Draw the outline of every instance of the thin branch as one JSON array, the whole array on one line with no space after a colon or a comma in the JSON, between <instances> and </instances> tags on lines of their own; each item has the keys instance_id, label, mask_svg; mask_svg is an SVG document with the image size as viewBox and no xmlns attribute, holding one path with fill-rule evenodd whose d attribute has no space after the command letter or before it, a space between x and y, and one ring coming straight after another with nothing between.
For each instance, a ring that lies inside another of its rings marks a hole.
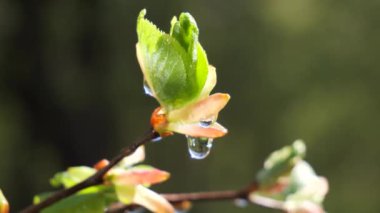
<instances>
[{"instance_id":1,"label":"thin branch","mask_svg":"<svg viewBox=\"0 0 380 213\"><path fill-rule=\"evenodd\" d=\"M203 192L187 193L180 193L160 194L167 200L174 205L184 203L182 202L191 201L198 202L203 201L201 202L208 201L221 201L228 200L243 199L249 202L248 197L250 193L254 192L259 188L255 182L250 185L240 190L218 191ZM139 206L135 204L129 205L124 205L120 203L117 203L112 205L108 208L107 213L119 213L138 208Z\"/></svg>"},{"instance_id":2,"label":"thin branch","mask_svg":"<svg viewBox=\"0 0 380 213\"><path fill-rule=\"evenodd\" d=\"M220 200L243 199L247 199L250 193L256 191L257 189L257 185L258 184L254 183L249 186L245 188L240 190L218 191L203 192L187 193L179 193L161 194L162 196L172 203L177 203L185 201L211 201Z\"/></svg>"},{"instance_id":3,"label":"thin branch","mask_svg":"<svg viewBox=\"0 0 380 213\"><path fill-rule=\"evenodd\" d=\"M112 159L108 165L103 168L99 170L93 175L80 183L70 188L58 191L39 203L34 205L31 205L21 211L21 213L35 213L39 212L43 209L79 191L88 187L98 185L103 183L103 177L110 169L121 161L125 157L130 155L135 152L138 147L145 144L155 138L159 136L154 130L150 130L145 136L129 146L123 149L117 156Z\"/></svg>"}]
</instances>

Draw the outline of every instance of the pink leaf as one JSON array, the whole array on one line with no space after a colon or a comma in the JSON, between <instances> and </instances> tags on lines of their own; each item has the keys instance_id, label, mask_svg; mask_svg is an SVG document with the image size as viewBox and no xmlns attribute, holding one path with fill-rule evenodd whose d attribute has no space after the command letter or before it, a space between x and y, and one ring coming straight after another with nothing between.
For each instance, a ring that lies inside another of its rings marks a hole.
<instances>
[{"instance_id":1,"label":"pink leaf","mask_svg":"<svg viewBox=\"0 0 380 213\"><path fill-rule=\"evenodd\" d=\"M179 123L175 123L170 126L171 130L182 134L189 135L193 137L218 138L223 136L229 131L218 123L214 123L212 124L208 127L203 127L197 122L198 123L183 124Z\"/></svg>"},{"instance_id":2,"label":"pink leaf","mask_svg":"<svg viewBox=\"0 0 380 213\"><path fill-rule=\"evenodd\" d=\"M160 213L174 213L175 211L172 205L164 198L158 194L140 185L136 186L136 191L133 200L133 202L142 206L153 212Z\"/></svg>"},{"instance_id":3,"label":"pink leaf","mask_svg":"<svg viewBox=\"0 0 380 213\"><path fill-rule=\"evenodd\" d=\"M176 110L170 112L168 116L168 122L176 122L193 123L212 118L216 119L217 116L220 110L224 108L230 98L229 94L221 93L216 93L212 95L189 106Z\"/></svg>"},{"instance_id":4,"label":"pink leaf","mask_svg":"<svg viewBox=\"0 0 380 213\"><path fill-rule=\"evenodd\" d=\"M111 181L116 185L136 185L140 184L147 185L154 184L162 182L166 180L171 176L168 172L153 168L131 168L133 169L125 170L119 170L119 172L113 174L114 176L113 180Z\"/></svg>"}]
</instances>

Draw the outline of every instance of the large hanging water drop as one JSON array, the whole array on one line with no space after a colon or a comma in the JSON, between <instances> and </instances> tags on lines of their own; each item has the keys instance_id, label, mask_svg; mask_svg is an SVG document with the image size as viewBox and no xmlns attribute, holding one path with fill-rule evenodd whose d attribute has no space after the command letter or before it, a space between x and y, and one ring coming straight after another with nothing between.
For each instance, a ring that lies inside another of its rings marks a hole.
<instances>
[{"instance_id":1,"label":"large hanging water drop","mask_svg":"<svg viewBox=\"0 0 380 213\"><path fill-rule=\"evenodd\" d=\"M151 88L149 86L146 80L144 78L143 85L143 86L145 94L146 94L153 97L153 93Z\"/></svg>"},{"instance_id":2,"label":"large hanging water drop","mask_svg":"<svg viewBox=\"0 0 380 213\"><path fill-rule=\"evenodd\" d=\"M207 157L211 150L212 146L213 139L211 138L198 138L189 136L185 136L187 137L188 147L189 152L191 157L194 159L203 159Z\"/></svg>"}]
</instances>

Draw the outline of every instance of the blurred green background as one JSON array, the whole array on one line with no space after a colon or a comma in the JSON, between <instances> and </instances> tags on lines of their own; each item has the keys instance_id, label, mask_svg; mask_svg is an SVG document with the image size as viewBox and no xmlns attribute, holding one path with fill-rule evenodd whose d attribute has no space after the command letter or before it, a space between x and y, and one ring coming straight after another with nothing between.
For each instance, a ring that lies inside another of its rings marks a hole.
<instances>
[{"instance_id":1,"label":"blurred green background","mask_svg":"<svg viewBox=\"0 0 380 213\"><path fill-rule=\"evenodd\" d=\"M200 40L207 52L210 63L217 67L219 82L214 91L231 93L231 103L221 112L219 121L231 131L227 136L215 142L211 155L203 161L189 159L184 136L178 135L147 146L147 163L171 172L173 178L154 189L163 192L182 192L239 188L250 182L270 152L299 138L304 139L308 148L307 159L319 173L329 179L331 188L325 203L328 212L380 212L379 192L380 168L380 136L379 59L380 35L379 18L380 0L359 1L296 0L234 1L210 0L177 1L173 0L89 0L41 1L1 0L0 8L0 187L9 199L13 210L18 210L31 202L34 194L52 189L47 182L54 173L72 165L91 165L102 158L114 156L120 148L128 145L148 129L150 114L157 105L155 100L143 94L142 75L135 56L135 45L137 38L135 31L137 14L143 7L148 9L147 17L167 32L172 16L188 10L197 20L200 30ZM229 202L195 204L192 212L279 212L255 206L240 209Z\"/></svg>"}]
</instances>

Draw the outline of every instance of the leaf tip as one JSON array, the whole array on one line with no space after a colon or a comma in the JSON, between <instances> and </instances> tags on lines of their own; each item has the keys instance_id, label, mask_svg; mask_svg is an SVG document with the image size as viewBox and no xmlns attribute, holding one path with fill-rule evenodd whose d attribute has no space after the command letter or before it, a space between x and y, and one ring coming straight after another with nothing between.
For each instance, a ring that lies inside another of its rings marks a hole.
<instances>
[{"instance_id":1,"label":"leaf tip","mask_svg":"<svg viewBox=\"0 0 380 213\"><path fill-rule=\"evenodd\" d=\"M138 19L141 19L145 17L147 11L145 8L141 10L139 14Z\"/></svg>"},{"instance_id":2,"label":"leaf tip","mask_svg":"<svg viewBox=\"0 0 380 213\"><path fill-rule=\"evenodd\" d=\"M9 204L2 192L0 189L0 213L9 213Z\"/></svg>"},{"instance_id":3,"label":"leaf tip","mask_svg":"<svg viewBox=\"0 0 380 213\"><path fill-rule=\"evenodd\" d=\"M297 154L297 155L302 156L304 156L306 153L306 146L303 140L299 139L295 141L294 141L292 145L292 146L294 150Z\"/></svg>"}]
</instances>

